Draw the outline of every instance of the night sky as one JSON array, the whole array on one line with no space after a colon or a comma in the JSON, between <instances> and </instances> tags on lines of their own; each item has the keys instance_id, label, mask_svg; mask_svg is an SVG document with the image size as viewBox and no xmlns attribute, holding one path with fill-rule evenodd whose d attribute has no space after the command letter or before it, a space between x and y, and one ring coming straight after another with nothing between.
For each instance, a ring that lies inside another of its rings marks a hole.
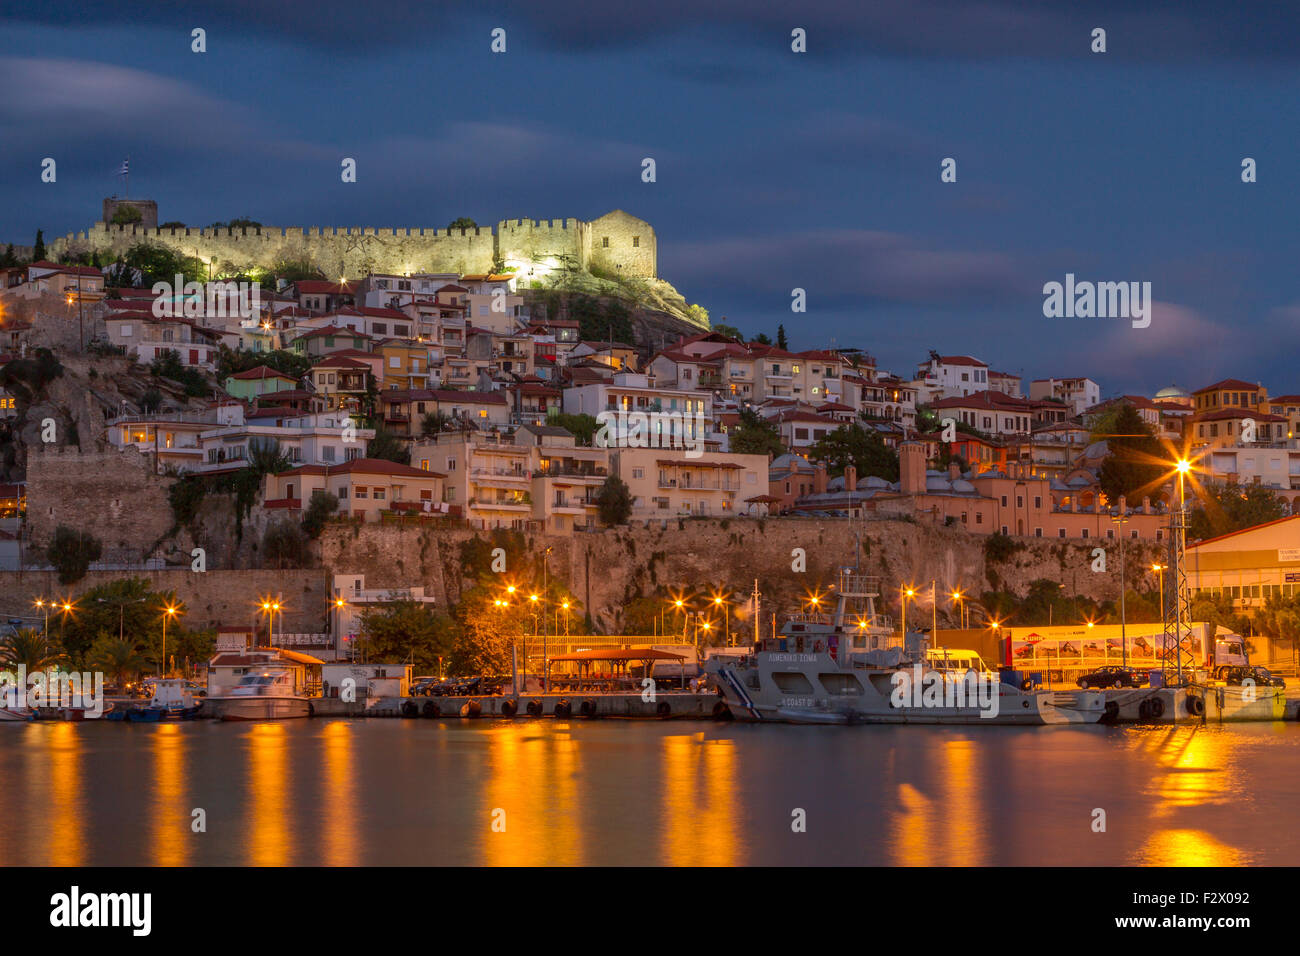
<instances>
[{"instance_id":1,"label":"night sky","mask_svg":"<svg viewBox=\"0 0 1300 956\"><path fill-rule=\"evenodd\" d=\"M130 195L158 200L160 219L203 225L240 216L279 226L443 227L454 218L592 218L618 207L650 221L658 232L660 273L688 298L751 335L785 323L792 347L859 346L878 356L881 366L908 375L929 350L975 354L999 369L1034 377L1090 374L1108 395L1178 384L1191 389L1228 376L1263 382L1273 394L1300 392L1295 362L1300 299L1296 283L1300 9L1274 3L1153 3L1137 14L1125 3L906 0L860 4L656 3L190 3L183 14L155 3L43 4L0 2L0 239L22 244L83 229L99 217L100 199L121 190L115 170L131 156ZM1071 273L1094 281L1151 281L1157 305L1151 327L1135 330L1126 319L1044 319L1042 285ZM807 289L808 314L790 313L791 288ZM340 182L342 157L358 160L358 183ZM57 159L58 183L40 182L41 159ZM957 183L939 182L942 158L957 159ZM1090 52L1092 28L1106 28L1108 53ZM507 53L489 52L492 28L507 30ZM807 30L808 53L790 52L792 28ZM1242 158L1258 161L1258 183L1241 182ZM190 52L192 28L207 30L207 53ZM641 182L642 158L657 160L657 183Z\"/></svg>"}]
</instances>

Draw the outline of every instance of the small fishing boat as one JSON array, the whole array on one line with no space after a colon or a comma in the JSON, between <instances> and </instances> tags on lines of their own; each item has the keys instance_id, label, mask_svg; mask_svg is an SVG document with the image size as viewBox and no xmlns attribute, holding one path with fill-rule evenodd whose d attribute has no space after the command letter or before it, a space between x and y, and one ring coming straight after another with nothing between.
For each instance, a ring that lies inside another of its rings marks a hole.
<instances>
[{"instance_id":1,"label":"small fishing boat","mask_svg":"<svg viewBox=\"0 0 1300 956\"><path fill-rule=\"evenodd\" d=\"M5 707L0 707L0 722L27 722L35 719L35 713L29 708Z\"/></svg>"},{"instance_id":2,"label":"small fishing boat","mask_svg":"<svg viewBox=\"0 0 1300 956\"><path fill-rule=\"evenodd\" d=\"M136 722L158 722L166 720L185 720L198 718L201 704L196 703L184 680L167 678L154 681L152 698L147 706L131 710L126 712L126 719Z\"/></svg>"}]
</instances>

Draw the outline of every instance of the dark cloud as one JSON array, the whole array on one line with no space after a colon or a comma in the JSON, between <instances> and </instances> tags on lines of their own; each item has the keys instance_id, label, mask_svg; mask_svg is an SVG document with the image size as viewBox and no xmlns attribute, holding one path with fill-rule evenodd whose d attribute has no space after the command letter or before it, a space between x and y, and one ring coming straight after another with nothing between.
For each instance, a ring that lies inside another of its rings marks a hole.
<instances>
[{"instance_id":1,"label":"dark cloud","mask_svg":"<svg viewBox=\"0 0 1300 956\"><path fill-rule=\"evenodd\" d=\"M211 31L274 32L282 42L343 52L421 45L435 52L451 32L491 23L511 30L515 51L539 47L584 53L637 45L689 31L720 42L788 52L792 27L807 29L809 54L957 57L982 59L1087 57L1090 29L1102 25L1109 33L1110 56L1137 61L1189 58L1265 58L1293 61L1300 52L1300 12L1292 5L1264 0L1243 0L1231 5L1209 0L1187 0L1140 9L1126 0L1105 0L1084 5L1072 0L874 0L870 3L812 0L784 4L754 3L749 0L659 0L651 4L598 2L594 0L501 0L486 11L480 4L395 0L379 7L342 0L309 3L197 0L176 7L139 0L38 4L16 0L0 0L0 17L10 20L75 26L157 26L187 31L198 25Z\"/></svg>"}]
</instances>

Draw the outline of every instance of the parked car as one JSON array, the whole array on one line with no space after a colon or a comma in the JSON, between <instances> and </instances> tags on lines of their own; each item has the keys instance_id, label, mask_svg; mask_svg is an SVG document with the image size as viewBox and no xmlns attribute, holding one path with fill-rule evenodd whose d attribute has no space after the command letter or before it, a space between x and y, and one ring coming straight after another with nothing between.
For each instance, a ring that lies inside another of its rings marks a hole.
<instances>
[{"instance_id":1,"label":"parked car","mask_svg":"<svg viewBox=\"0 0 1300 956\"><path fill-rule=\"evenodd\" d=\"M410 696L431 696L434 688L443 683L436 678L425 678L412 684L410 688Z\"/></svg>"},{"instance_id":2,"label":"parked car","mask_svg":"<svg viewBox=\"0 0 1300 956\"><path fill-rule=\"evenodd\" d=\"M1285 681L1280 677L1274 676L1266 667L1235 665L1220 669L1224 672L1222 678L1227 685L1242 686L1250 679L1257 686L1285 687Z\"/></svg>"},{"instance_id":3,"label":"parked car","mask_svg":"<svg viewBox=\"0 0 1300 956\"><path fill-rule=\"evenodd\" d=\"M1082 689L1113 687L1118 688L1127 686L1135 688L1149 684L1149 678L1147 674L1134 668L1128 668L1121 666L1110 665L1101 667L1078 678L1075 683Z\"/></svg>"}]
</instances>

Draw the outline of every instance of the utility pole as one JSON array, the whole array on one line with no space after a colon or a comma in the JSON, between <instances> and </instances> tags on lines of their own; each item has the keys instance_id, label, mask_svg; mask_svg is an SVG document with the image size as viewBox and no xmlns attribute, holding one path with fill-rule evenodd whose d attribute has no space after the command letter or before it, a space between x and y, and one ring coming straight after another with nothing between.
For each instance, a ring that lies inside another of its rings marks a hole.
<instances>
[{"instance_id":1,"label":"utility pole","mask_svg":"<svg viewBox=\"0 0 1300 956\"><path fill-rule=\"evenodd\" d=\"M1124 525L1130 518L1122 511L1111 519L1117 524L1120 542L1120 557L1121 561L1120 574L1120 602L1121 624L1122 662L1126 669L1127 667L1126 613L1125 608L1125 556Z\"/></svg>"}]
</instances>

